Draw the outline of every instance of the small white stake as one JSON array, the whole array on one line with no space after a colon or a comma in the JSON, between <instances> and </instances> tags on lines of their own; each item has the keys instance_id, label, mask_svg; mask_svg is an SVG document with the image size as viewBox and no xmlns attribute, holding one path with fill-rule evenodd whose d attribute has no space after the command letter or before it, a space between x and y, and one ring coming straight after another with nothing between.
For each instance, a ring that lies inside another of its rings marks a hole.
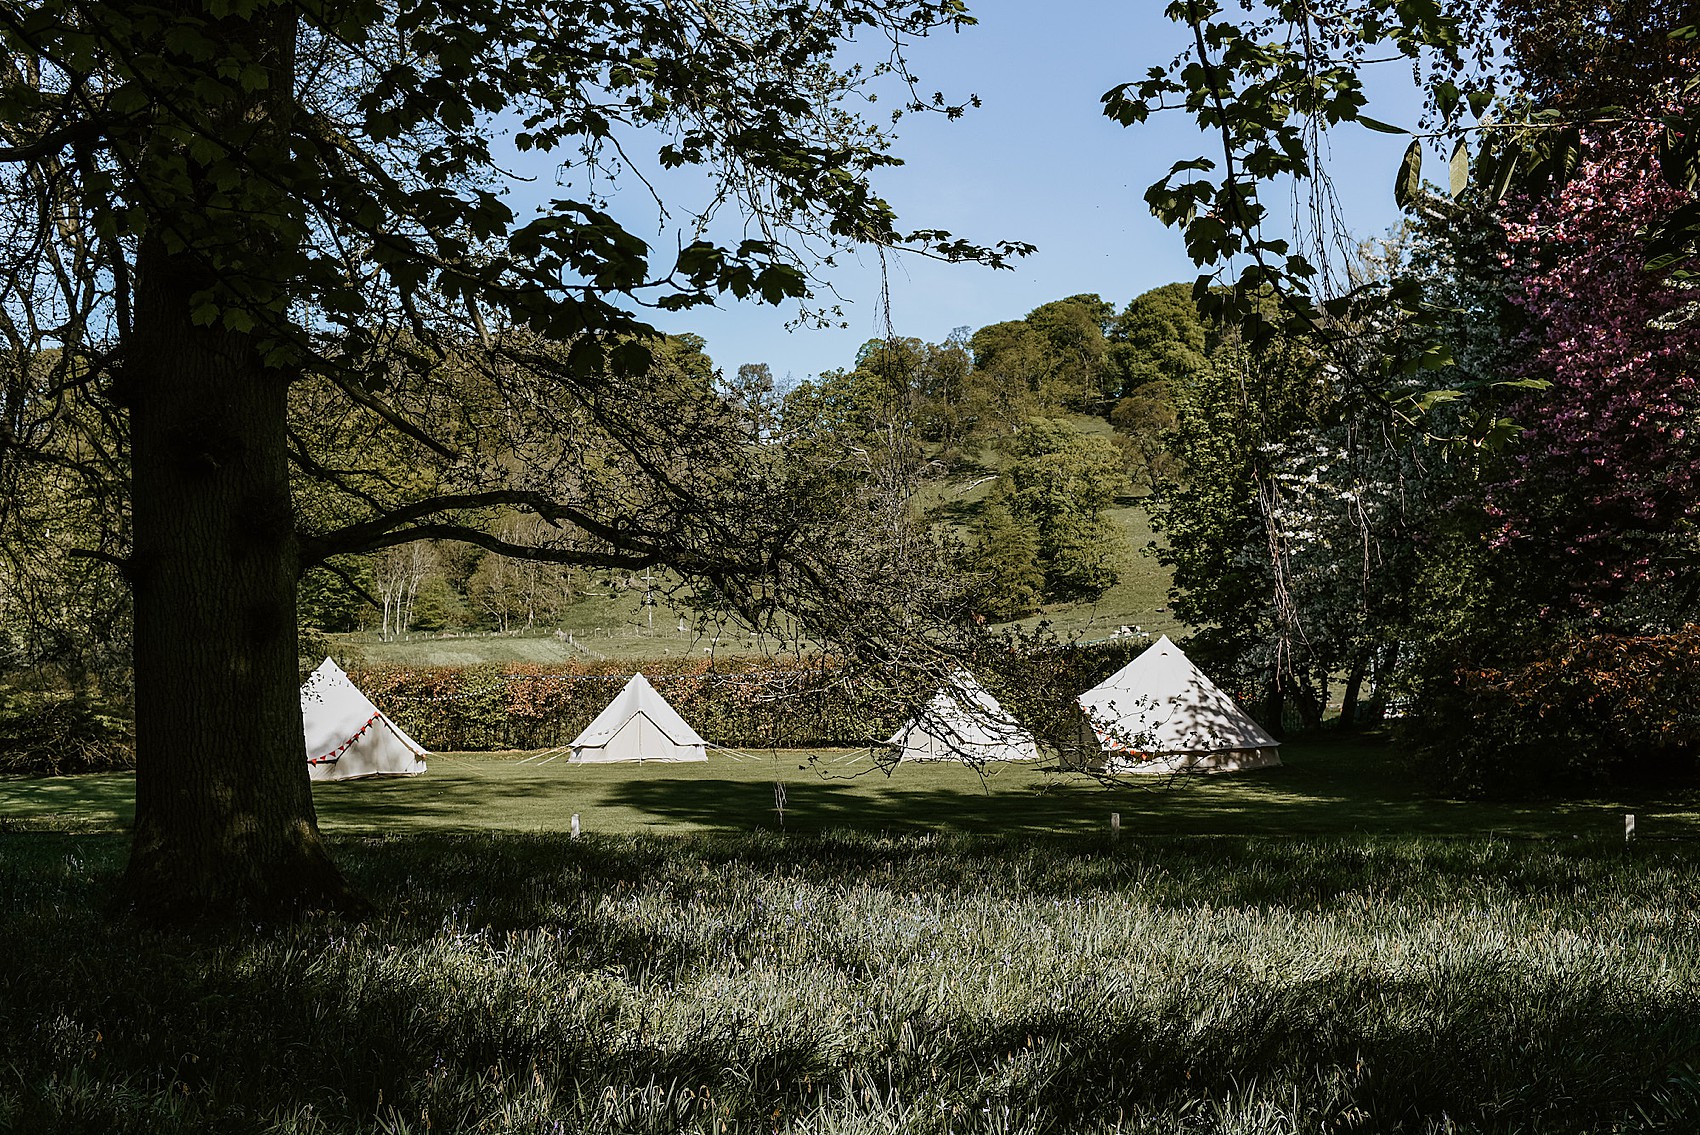
<instances>
[{"instance_id":1,"label":"small white stake","mask_svg":"<svg viewBox=\"0 0 1700 1135\"><path fill-rule=\"evenodd\" d=\"M1111 814L1110 828L1112 842L1119 841L1121 830L1121 814L1119 812Z\"/></svg>"},{"instance_id":2,"label":"small white stake","mask_svg":"<svg viewBox=\"0 0 1700 1135\"><path fill-rule=\"evenodd\" d=\"M577 840L580 836L580 814L574 813L571 818L571 838Z\"/></svg>"},{"instance_id":3,"label":"small white stake","mask_svg":"<svg viewBox=\"0 0 1700 1135\"><path fill-rule=\"evenodd\" d=\"M1625 814L1625 842L1628 843L1633 839L1635 828L1635 816L1632 812Z\"/></svg>"}]
</instances>

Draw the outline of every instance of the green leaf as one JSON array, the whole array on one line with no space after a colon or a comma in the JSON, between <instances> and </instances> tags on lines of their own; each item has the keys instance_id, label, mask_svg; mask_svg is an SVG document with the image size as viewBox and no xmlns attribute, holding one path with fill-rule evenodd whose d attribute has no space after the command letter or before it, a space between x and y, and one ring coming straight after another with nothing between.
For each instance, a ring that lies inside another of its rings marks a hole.
<instances>
[{"instance_id":1,"label":"green leaf","mask_svg":"<svg viewBox=\"0 0 1700 1135\"><path fill-rule=\"evenodd\" d=\"M1451 120L1461 97L1461 91L1453 81L1449 79L1439 84L1435 89L1434 95L1438 109L1446 120Z\"/></svg>"},{"instance_id":2,"label":"green leaf","mask_svg":"<svg viewBox=\"0 0 1700 1135\"><path fill-rule=\"evenodd\" d=\"M1463 192L1469 181L1470 157L1466 140L1460 137L1455 145L1449 163L1449 189L1451 197L1456 198Z\"/></svg>"},{"instance_id":3,"label":"green leaf","mask_svg":"<svg viewBox=\"0 0 1700 1135\"><path fill-rule=\"evenodd\" d=\"M1396 177L1394 191L1395 201L1402 208L1410 207L1420 193L1421 187L1422 145L1420 139L1414 139L1407 148Z\"/></svg>"},{"instance_id":4,"label":"green leaf","mask_svg":"<svg viewBox=\"0 0 1700 1135\"><path fill-rule=\"evenodd\" d=\"M1518 163L1518 155L1514 151L1506 154L1497 170L1489 194L1489 203L1496 203L1504 199L1511 187Z\"/></svg>"},{"instance_id":5,"label":"green leaf","mask_svg":"<svg viewBox=\"0 0 1700 1135\"><path fill-rule=\"evenodd\" d=\"M1438 405L1464 397L1461 392L1454 390L1443 390L1426 391L1415 399L1418 410L1426 413Z\"/></svg>"},{"instance_id":6,"label":"green leaf","mask_svg":"<svg viewBox=\"0 0 1700 1135\"><path fill-rule=\"evenodd\" d=\"M1353 120L1373 131L1389 134L1402 135L1410 134L1409 130L1382 121L1368 116L1360 115Z\"/></svg>"}]
</instances>

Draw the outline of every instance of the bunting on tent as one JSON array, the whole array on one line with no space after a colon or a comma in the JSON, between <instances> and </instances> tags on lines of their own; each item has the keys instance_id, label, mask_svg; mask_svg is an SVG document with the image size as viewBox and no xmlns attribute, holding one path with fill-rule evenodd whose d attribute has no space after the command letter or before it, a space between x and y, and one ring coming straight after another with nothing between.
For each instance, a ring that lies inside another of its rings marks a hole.
<instances>
[{"instance_id":1,"label":"bunting on tent","mask_svg":"<svg viewBox=\"0 0 1700 1135\"><path fill-rule=\"evenodd\" d=\"M301 687L301 703L310 778L315 781L337 781L379 776L409 776L425 772L427 752L369 700L332 659L326 658Z\"/></svg>"}]
</instances>

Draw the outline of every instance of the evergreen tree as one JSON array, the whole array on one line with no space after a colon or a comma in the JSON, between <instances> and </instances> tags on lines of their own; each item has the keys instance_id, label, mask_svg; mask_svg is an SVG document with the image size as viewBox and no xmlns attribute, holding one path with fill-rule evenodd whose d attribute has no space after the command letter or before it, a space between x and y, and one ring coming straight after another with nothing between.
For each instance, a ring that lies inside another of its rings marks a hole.
<instances>
[{"instance_id":1,"label":"evergreen tree","mask_svg":"<svg viewBox=\"0 0 1700 1135\"><path fill-rule=\"evenodd\" d=\"M990 619L1005 620L1030 615L1039 608L1046 582L1037 533L1031 525L1017 522L1004 504L994 502L987 505L976 519L971 531L972 544L960 561L963 570L978 579L973 591L977 611Z\"/></svg>"},{"instance_id":2,"label":"evergreen tree","mask_svg":"<svg viewBox=\"0 0 1700 1135\"><path fill-rule=\"evenodd\" d=\"M1004 499L1013 518L1035 531L1048 597L1074 599L1097 596L1118 581L1117 563L1128 550L1125 535L1105 514L1119 496L1130 489L1116 445L1105 436L1089 434L1063 419L1030 419L1009 445L1011 460L1005 472Z\"/></svg>"}]
</instances>

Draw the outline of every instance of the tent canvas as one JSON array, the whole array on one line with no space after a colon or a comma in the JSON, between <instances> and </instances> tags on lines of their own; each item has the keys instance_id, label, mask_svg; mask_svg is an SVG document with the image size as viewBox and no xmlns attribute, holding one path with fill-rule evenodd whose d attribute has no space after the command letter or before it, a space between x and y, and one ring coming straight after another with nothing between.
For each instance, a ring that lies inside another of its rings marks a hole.
<instances>
[{"instance_id":1,"label":"tent canvas","mask_svg":"<svg viewBox=\"0 0 1700 1135\"><path fill-rule=\"evenodd\" d=\"M959 760L973 762L1035 760L1039 756L1033 736L1002 708L998 701L966 671L959 671L952 677L952 687L941 688L924 707L886 742L900 750L900 760Z\"/></svg>"},{"instance_id":2,"label":"tent canvas","mask_svg":"<svg viewBox=\"0 0 1700 1135\"><path fill-rule=\"evenodd\" d=\"M1167 773L1185 770L1224 771L1279 765L1278 743L1206 675L1165 635L1118 672L1077 699L1090 721L1091 743L1105 772Z\"/></svg>"},{"instance_id":3,"label":"tent canvas","mask_svg":"<svg viewBox=\"0 0 1700 1135\"><path fill-rule=\"evenodd\" d=\"M409 776L425 772L428 752L366 698L332 659L326 658L301 686L301 703L310 780L337 781L379 776Z\"/></svg>"},{"instance_id":4,"label":"tent canvas","mask_svg":"<svg viewBox=\"0 0 1700 1135\"><path fill-rule=\"evenodd\" d=\"M569 762L594 763L629 761L691 762L707 760L706 743L640 672L629 680L616 697L572 743Z\"/></svg>"}]
</instances>

